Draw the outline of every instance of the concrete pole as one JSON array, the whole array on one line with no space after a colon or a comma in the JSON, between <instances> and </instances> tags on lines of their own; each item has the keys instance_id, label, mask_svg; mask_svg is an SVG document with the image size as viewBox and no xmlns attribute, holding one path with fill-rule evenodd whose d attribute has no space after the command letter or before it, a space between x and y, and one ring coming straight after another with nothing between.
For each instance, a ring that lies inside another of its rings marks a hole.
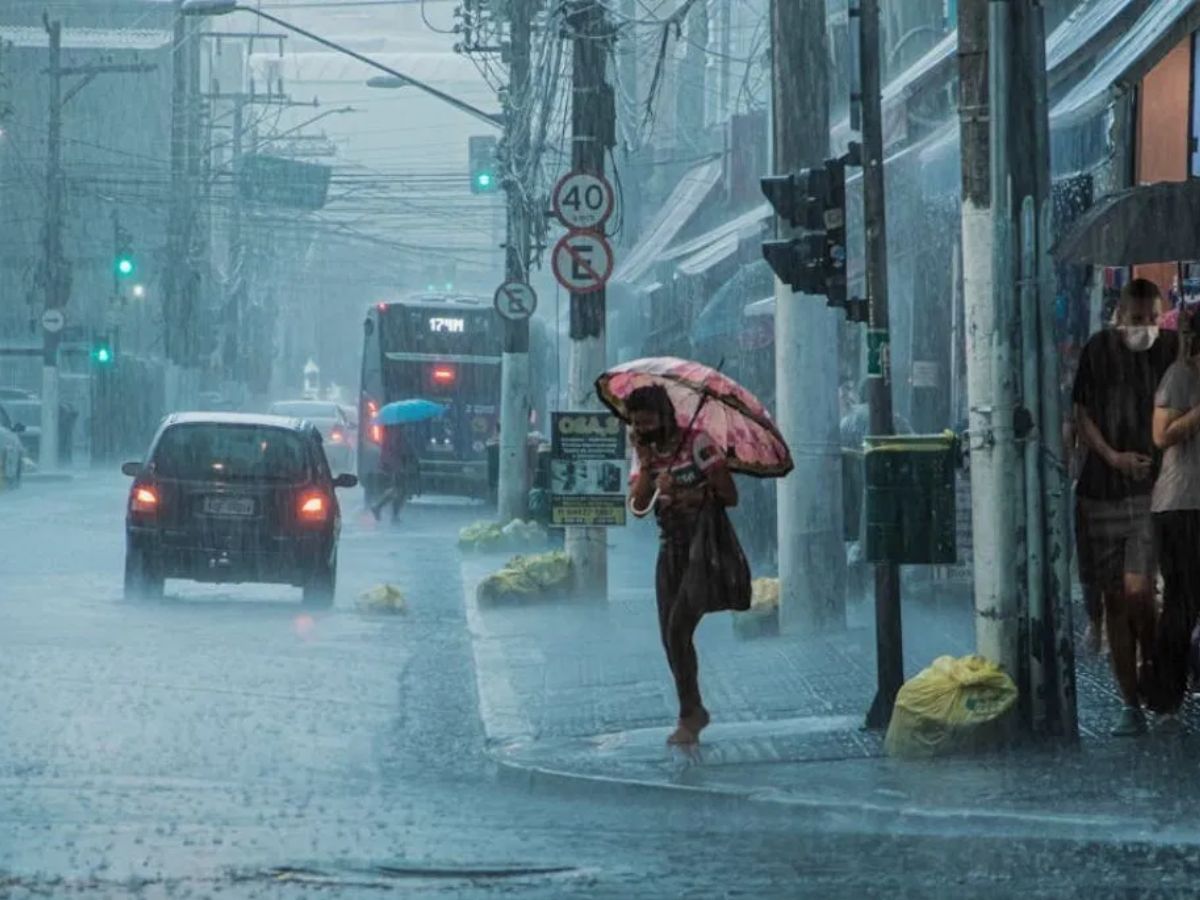
<instances>
[{"instance_id":1,"label":"concrete pole","mask_svg":"<svg viewBox=\"0 0 1200 900\"><path fill-rule=\"evenodd\" d=\"M1025 667L1021 664L1020 631L1022 596L1026 589L1027 554L1023 508L1025 484L1015 427L1020 398L1020 318L1016 294L1015 237L1009 133L1014 124L1011 113L1012 65L1012 30L1008 4L990 3L988 11L989 45L989 142L991 154L992 286L994 329L992 336L992 413L990 430L975 437L992 438L995 488L990 526L994 536L997 565L994 572L996 594L991 626L985 633L988 643L979 645L980 652L1004 668L1023 689Z\"/></svg>"},{"instance_id":2,"label":"concrete pole","mask_svg":"<svg viewBox=\"0 0 1200 900\"><path fill-rule=\"evenodd\" d=\"M505 251L505 281L525 284L528 280L531 236L528 208L529 199L525 182L529 154L531 115L527 100L530 95L532 21L538 0L512 0L510 25L510 79L504 144L506 148L504 182L507 198L507 233ZM504 320L505 342L502 356L498 502L499 519L503 524L528 515L528 440L530 407L530 326L528 320L513 322Z\"/></svg>"},{"instance_id":3,"label":"concrete pole","mask_svg":"<svg viewBox=\"0 0 1200 900\"><path fill-rule=\"evenodd\" d=\"M63 255L62 239L63 217L63 180L61 166L62 101L61 96L61 21L44 22L49 37L49 111L46 180L46 219L44 241L44 305L46 310L62 310L67 300L67 276ZM60 334L43 330L43 367L39 454L39 466L42 471L51 471L58 467L59 385L59 354Z\"/></svg>"},{"instance_id":4,"label":"concrete pole","mask_svg":"<svg viewBox=\"0 0 1200 900\"><path fill-rule=\"evenodd\" d=\"M177 7L175 19L172 52L172 83L170 137L170 176L171 188L168 213L168 264L165 271L163 304L165 364L164 400L167 410L174 411L182 408L183 380L182 367L187 326L184 314L187 270L185 230L186 206L186 145L187 125L185 108L188 84L186 60L188 22Z\"/></svg>"},{"instance_id":5,"label":"concrete pole","mask_svg":"<svg viewBox=\"0 0 1200 900\"><path fill-rule=\"evenodd\" d=\"M964 304L972 527L976 646L979 653L995 661L1001 661L1007 626L1000 615L1004 604L999 591L1000 559L1009 567L1012 557L1000 557L993 515L997 506L995 448L992 440L994 311L992 288L993 280L989 122L988 0L961 0L958 24L962 185L962 269Z\"/></svg>"},{"instance_id":6,"label":"concrete pole","mask_svg":"<svg viewBox=\"0 0 1200 900\"><path fill-rule=\"evenodd\" d=\"M870 434L883 436L894 434L890 356L890 332L883 143L881 55L879 0L860 0L864 223L866 227L866 267L869 304L868 341L868 378ZM877 692L865 722L869 728L886 728L890 721L895 698L904 680L899 568L894 562L875 565L875 607L877 658Z\"/></svg>"},{"instance_id":7,"label":"concrete pole","mask_svg":"<svg viewBox=\"0 0 1200 900\"><path fill-rule=\"evenodd\" d=\"M777 278L775 323L776 359L776 412L780 430L793 452L796 469L777 485L778 564L781 590L781 625L808 633L845 627L845 551L842 534L841 458L838 399L838 320L821 297L797 295ZM784 172L823 165L829 148L826 29L824 0L773 0L771 12L773 68L773 171ZM786 222L778 224L780 238L788 237Z\"/></svg>"},{"instance_id":8,"label":"concrete pole","mask_svg":"<svg viewBox=\"0 0 1200 900\"><path fill-rule=\"evenodd\" d=\"M608 139L613 133L615 111L607 91L606 62L612 36L608 26L606 7L591 0L571 0L568 21L574 35L572 87L572 161L574 170L605 174L604 156ZM568 383L568 407L572 410L600 409L600 402L594 391L594 381L606 367L606 291L602 289L588 294L572 294L570 304L570 329L571 347ZM607 597L607 540L605 528L575 528L566 529L565 546L573 566L577 589L599 596Z\"/></svg>"}]
</instances>

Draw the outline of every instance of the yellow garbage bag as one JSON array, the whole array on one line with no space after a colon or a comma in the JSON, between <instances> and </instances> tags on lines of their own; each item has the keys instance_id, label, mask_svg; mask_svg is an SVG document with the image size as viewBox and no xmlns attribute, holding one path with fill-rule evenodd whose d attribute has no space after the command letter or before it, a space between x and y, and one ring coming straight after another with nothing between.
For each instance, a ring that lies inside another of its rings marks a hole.
<instances>
[{"instance_id":1,"label":"yellow garbage bag","mask_svg":"<svg viewBox=\"0 0 1200 900\"><path fill-rule=\"evenodd\" d=\"M924 758L951 753L985 749L1003 742L1007 731L1007 719L1016 704L1018 691L1012 679L995 664L980 656L971 655L958 658L943 656L903 685L897 696L885 741L885 750L891 757Z\"/></svg>"},{"instance_id":2,"label":"yellow garbage bag","mask_svg":"<svg viewBox=\"0 0 1200 900\"><path fill-rule=\"evenodd\" d=\"M401 614L407 611L406 597L400 589L390 584L381 584L363 593L358 600L358 607L362 612L396 614Z\"/></svg>"}]
</instances>

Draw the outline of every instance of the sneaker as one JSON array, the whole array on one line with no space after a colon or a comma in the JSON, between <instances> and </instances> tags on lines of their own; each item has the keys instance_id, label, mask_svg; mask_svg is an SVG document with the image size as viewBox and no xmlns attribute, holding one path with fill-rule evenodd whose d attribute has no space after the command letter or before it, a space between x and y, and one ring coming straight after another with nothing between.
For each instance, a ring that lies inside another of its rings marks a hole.
<instances>
[{"instance_id":1,"label":"sneaker","mask_svg":"<svg viewBox=\"0 0 1200 900\"><path fill-rule=\"evenodd\" d=\"M1186 730L1183 722L1179 715L1175 713L1162 714L1157 717L1155 724L1155 734L1174 735L1181 734Z\"/></svg>"},{"instance_id":2,"label":"sneaker","mask_svg":"<svg viewBox=\"0 0 1200 900\"><path fill-rule=\"evenodd\" d=\"M1134 706L1125 706L1115 726L1112 731L1112 735L1118 737L1138 736L1147 733L1147 724L1145 715L1141 708Z\"/></svg>"},{"instance_id":3,"label":"sneaker","mask_svg":"<svg viewBox=\"0 0 1200 900\"><path fill-rule=\"evenodd\" d=\"M1090 656L1099 657L1103 655L1105 647L1103 636L1103 628L1096 628L1090 622L1085 629L1083 641L1085 650Z\"/></svg>"}]
</instances>

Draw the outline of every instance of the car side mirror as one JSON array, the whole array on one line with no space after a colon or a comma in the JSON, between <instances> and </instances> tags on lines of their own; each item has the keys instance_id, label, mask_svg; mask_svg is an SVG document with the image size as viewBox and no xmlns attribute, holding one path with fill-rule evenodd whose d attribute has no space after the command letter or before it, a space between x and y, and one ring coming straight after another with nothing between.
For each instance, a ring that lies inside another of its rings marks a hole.
<instances>
[{"instance_id":1,"label":"car side mirror","mask_svg":"<svg viewBox=\"0 0 1200 900\"><path fill-rule=\"evenodd\" d=\"M123 474L129 477L137 477L142 473L143 467L140 462L127 462L121 465L121 470Z\"/></svg>"},{"instance_id":2,"label":"car side mirror","mask_svg":"<svg viewBox=\"0 0 1200 900\"><path fill-rule=\"evenodd\" d=\"M358 483L358 478L352 474L338 474L333 480L333 486L336 488L354 488Z\"/></svg>"},{"instance_id":3,"label":"car side mirror","mask_svg":"<svg viewBox=\"0 0 1200 900\"><path fill-rule=\"evenodd\" d=\"M25 424L21 422L17 422L11 426L11 430L16 434L22 434L26 432L26 428Z\"/></svg>"}]
</instances>

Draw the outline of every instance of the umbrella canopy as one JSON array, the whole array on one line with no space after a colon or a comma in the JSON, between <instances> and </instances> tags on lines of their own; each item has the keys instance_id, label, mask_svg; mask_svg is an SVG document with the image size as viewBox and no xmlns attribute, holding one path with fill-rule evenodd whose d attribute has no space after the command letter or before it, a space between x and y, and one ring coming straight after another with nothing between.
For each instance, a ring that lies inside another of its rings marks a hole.
<instances>
[{"instance_id":1,"label":"umbrella canopy","mask_svg":"<svg viewBox=\"0 0 1200 900\"><path fill-rule=\"evenodd\" d=\"M1200 180L1191 179L1181 182L1162 182L1136 187L1107 196L1085 212L1056 243L1052 251L1057 262L1110 266L1118 266L1200 259Z\"/></svg>"},{"instance_id":2,"label":"umbrella canopy","mask_svg":"<svg viewBox=\"0 0 1200 900\"><path fill-rule=\"evenodd\" d=\"M377 424L388 426L403 425L441 417L445 412L445 407L441 404L425 399L414 398L394 402L387 404L381 408L375 418Z\"/></svg>"},{"instance_id":3,"label":"umbrella canopy","mask_svg":"<svg viewBox=\"0 0 1200 900\"><path fill-rule=\"evenodd\" d=\"M763 404L749 391L719 371L696 362L670 357L651 357L626 363L609 370L597 379L596 390L601 399L617 415L628 422L625 400L635 389L650 385L660 385L666 389L673 403L680 428L691 426L705 432L723 450L730 470L759 477L782 477L792 470L793 462L787 445Z\"/></svg>"}]
</instances>

